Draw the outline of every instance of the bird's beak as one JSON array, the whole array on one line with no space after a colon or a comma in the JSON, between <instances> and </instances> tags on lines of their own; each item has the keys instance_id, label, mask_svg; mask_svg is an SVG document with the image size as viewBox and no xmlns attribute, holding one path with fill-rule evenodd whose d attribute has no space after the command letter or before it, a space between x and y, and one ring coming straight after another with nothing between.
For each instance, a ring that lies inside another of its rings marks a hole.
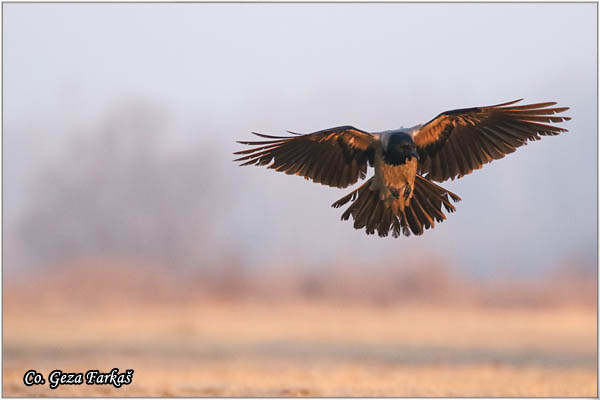
<instances>
[{"instance_id":1,"label":"bird's beak","mask_svg":"<svg viewBox=\"0 0 600 400\"><path fill-rule=\"evenodd\" d=\"M418 160L420 160L420 157L417 151L416 150L412 152L411 155L415 157Z\"/></svg>"}]
</instances>

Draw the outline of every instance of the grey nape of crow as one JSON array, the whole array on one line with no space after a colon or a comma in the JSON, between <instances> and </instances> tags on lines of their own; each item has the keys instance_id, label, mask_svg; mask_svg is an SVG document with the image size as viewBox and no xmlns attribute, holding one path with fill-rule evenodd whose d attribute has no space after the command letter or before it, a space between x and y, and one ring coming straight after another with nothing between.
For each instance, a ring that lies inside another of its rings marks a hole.
<instances>
[{"instance_id":1,"label":"grey nape of crow","mask_svg":"<svg viewBox=\"0 0 600 400\"><path fill-rule=\"evenodd\" d=\"M567 130L551 124L570 120L569 117L554 115L566 111L569 107L555 107L555 101L526 105L515 105L520 99L497 105L459 109L443 112L429 122L412 127L378 132L368 132L349 126L341 126L303 135L291 132L293 136L283 137L252 133L267 140L237 142L253 148L233 153L242 156L234 160L246 165L265 165L278 171L302 176L315 182L334 187L345 188L366 177L367 165L374 167L374 175L359 187L331 205L336 208L352 202L340 218L345 221L352 215L355 230L365 228L368 235L376 232L383 237L391 232L394 237L413 234L419 235L445 219L442 206L450 213L456 210L450 201L459 202L460 197L434 183L462 177L490 162L504 157L529 141L540 140L541 136L556 135Z\"/></svg>"}]
</instances>

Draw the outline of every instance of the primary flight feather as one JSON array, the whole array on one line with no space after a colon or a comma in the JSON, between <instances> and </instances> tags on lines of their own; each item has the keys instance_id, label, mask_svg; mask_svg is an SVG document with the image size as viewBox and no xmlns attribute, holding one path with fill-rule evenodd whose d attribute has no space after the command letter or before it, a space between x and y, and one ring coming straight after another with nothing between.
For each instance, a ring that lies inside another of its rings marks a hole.
<instances>
[{"instance_id":1,"label":"primary flight feather","mask_svg":"<svg viewBox=\"0 0 600 400\"><path fill-rule=\"evenodd\" d=\"M352 216L356 230L365 228L367 235L377 232L379 236L421 234L446 218L442 209L452 213L455 209L450 200L457 202L461 198L434 183L462 177L490 162L513 152L528 141L539 140L541 136L556 135L567 130L552 124L568 121L569 117L555 115L570 109L566 107L555 107L555 102L515 106L521 99L497 105L450 110L442 113L427 123L412 127L380 132L368 132L349 126L341 126L304 135L288 132L294 136L283 137L252 133L267 140L237 142L253 148L233 153L242 156L234 160L246 165L264 165L281 172L302 176L315 182L334 187L345 188L366 177L368 165L374 168L375 174L362 185L332 205L337 208L352 202L342 215L343 221Z\"/></svg>"}]
</instances>

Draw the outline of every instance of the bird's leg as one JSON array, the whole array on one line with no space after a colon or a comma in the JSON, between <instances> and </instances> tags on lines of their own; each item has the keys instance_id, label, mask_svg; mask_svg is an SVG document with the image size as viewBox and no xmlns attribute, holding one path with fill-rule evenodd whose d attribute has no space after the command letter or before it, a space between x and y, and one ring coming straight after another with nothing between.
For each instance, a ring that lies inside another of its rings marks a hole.
<instances>
[{"instance_id":1,"label":"bird's leg","mask_svg":"<svg viewBox=\"0 0 600 400\"><path fill-rule=\"evenodd\" d=\"M410 198L412 192L411 187L411 186L407 184L404 188L404 199L407 200Z\"/></svg>"}]
</instances>

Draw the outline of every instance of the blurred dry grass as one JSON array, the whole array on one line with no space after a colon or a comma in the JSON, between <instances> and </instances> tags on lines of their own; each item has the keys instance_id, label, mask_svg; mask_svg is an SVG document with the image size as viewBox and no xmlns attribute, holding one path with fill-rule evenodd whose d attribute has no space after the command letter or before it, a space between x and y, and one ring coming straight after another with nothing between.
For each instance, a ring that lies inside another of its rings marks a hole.
<instances>
[{"instance_id":1,"label":"blurred dry grass","mask_svg":"<svg viewBox=\"0 0 600 400\"><path fill-rule=\"evenodd\" d=\"M29 279L12 278L4 288L3 396L567 396L596 397L596 286L591 280L559 275L533 286L511 282L478 285L455 276L442 268L426 267L368 271L370 279L350 268L329 271L327 276L307 277L268 270L256 277L232 265L212 274L184 275L112 261L108 263L87 260ZM45 386L26 388L22 383L23 374L32 367L46 374L57 367L65 371L84 371L94 368L108 371L112 368L135 369L133 384L120 389L103 386L64 386L54 391Z\"/></svg>"}]
</instances>

